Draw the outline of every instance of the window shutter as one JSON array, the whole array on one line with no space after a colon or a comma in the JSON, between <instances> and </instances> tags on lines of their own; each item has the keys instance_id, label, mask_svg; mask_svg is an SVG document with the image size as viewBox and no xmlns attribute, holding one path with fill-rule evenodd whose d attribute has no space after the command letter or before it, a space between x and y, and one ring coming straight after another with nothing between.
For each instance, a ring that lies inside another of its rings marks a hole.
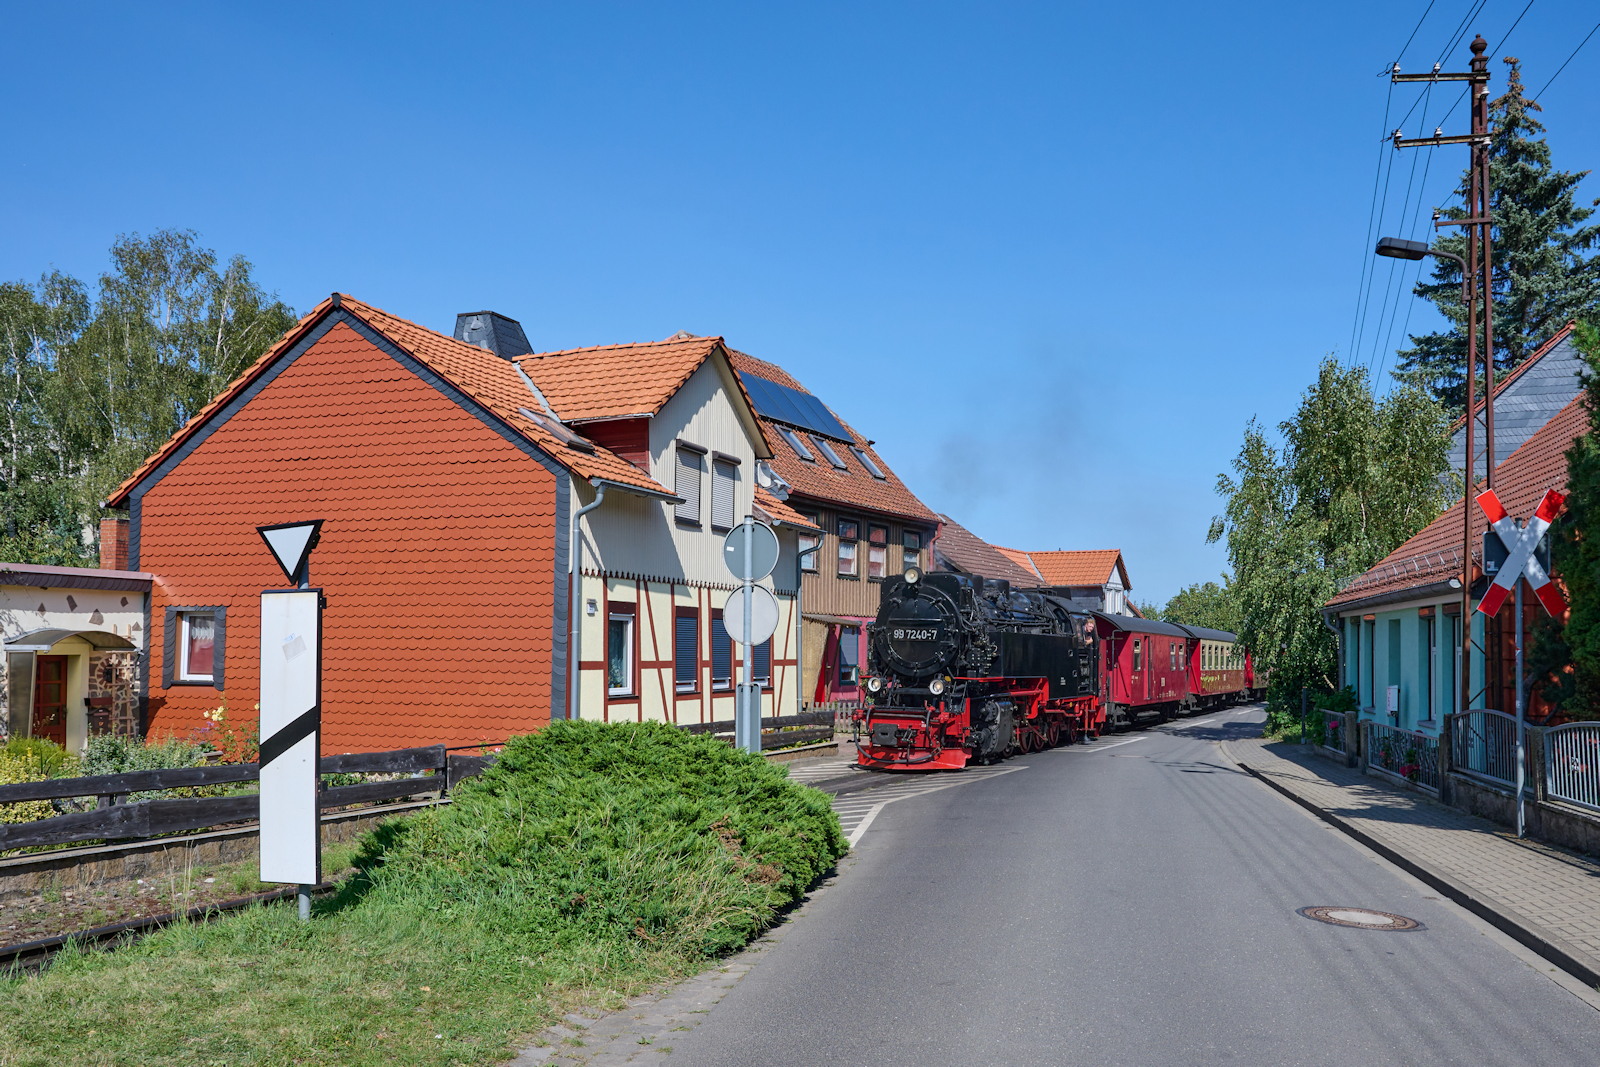
<instances>
[{"instance_id":1,"label":"window shutter","mask_svg":"<svg viewBox=\"0 0 1600 1067\"><path fill-rule=\"evenodd\" d=\"M691 691L696 687L698 650L697 633L697 615L680 615L675 620L675 645L674 650L675 682L679 691Z\"/></svg>"},{"instance_id":2,"label":"window shutter","mask_svg":"<svg viewBox=\"0 0 1600 1067\"><path fill-rule=\"evenodd\" d=\"M735 468L732 464L716 461L713 466L711 521L714 529L731 530L734 525L735 505Z\"/></svg>"},{"instance_id":3,"label":"window shutter","mask_svg":"<svg viewBox=\"0 0 1600 1067\"><path fill-rule=\"evenodd\" d=\"M677 460L675 493L684 500L676 508L676 518L682 520L698 524L700 520L700 459L698 455L681 447L677 452Z\"/></svg>"},{"instance_id":4,"label":"window shutter","mask_svg":"<svg viewBox=\"0 0 1600 1067\"><path fill-rule=\"evenodd\" d=\"M753 656L753 673L755 681L767 686L771 681L771 638L755 646Z\"/></svg>"},{"instance_id":5,"label":"window shutter","mask_svg":"<svg viewBox=\"0 0 1600 1067\"><path fill-rule=\"evenodd\" d=\"M732 639L725 627L724 620L719 617L714 617L711 624L712 680L713 686L726 687L732 683Z\"/></svg>"}]
</instances>

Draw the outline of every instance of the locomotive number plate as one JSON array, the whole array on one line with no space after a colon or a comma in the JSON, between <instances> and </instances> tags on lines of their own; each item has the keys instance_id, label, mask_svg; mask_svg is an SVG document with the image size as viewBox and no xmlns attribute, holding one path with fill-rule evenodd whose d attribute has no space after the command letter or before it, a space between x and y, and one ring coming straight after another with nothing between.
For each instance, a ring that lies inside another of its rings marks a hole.
<instances>
[{"instance_id":1,"label":"locomotive number plate","mask_svg":"<svg viewBox=\"0 0 1600 1067\"><path fill-rule=\"evenodd\" d=\"M938 640L940 635L938 627L925 627L919 628L901 627L891 630L891 639L895 641L924 642Z\"/></svg>"}]
</instances>

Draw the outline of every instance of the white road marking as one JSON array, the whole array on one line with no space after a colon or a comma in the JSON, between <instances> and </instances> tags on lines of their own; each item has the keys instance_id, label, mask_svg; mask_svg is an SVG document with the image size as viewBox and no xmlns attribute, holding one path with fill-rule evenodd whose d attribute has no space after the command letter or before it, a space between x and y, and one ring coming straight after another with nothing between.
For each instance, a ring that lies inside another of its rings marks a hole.
<instances>
[{"instance_id":1,"label":"white road marking","mask_svg":"<svg viewBox=\"0 0 1600 1067\"><path fill-rule=\"evenodd\" d=\"M1218 720L1215 718L1210 719L1183 724L1184 728L1209 725L1214 723Z\"/></svg>"},{"instance_id":2,"label":"white road marking","mask_svg":"<svg viewBox=\"0 0 1600 1067\"><path fill-rule=\"evenodd\" d=\"M1083 747L1074 746L1063 751L1079 751L1091 754L1114 747L1142 741L1148 738L1142 736L1131 739Z\"/></svg>"},{"instance_id":3,"label":"white road marking","mask_svg":"<svg viewBox=\"0 0 1600 1067\"><path fill-rule=\"evenodd\" d=\"M883 786L872 790L872 797L856 798L848 794L834 801L833 806L847 835L847 843L854 849L880 812L888 805L897 801L1026 769L1026 764L992 769L963 771L957 776L939 775L937 779L919 778Z\"/></svg>"}]
</instances>

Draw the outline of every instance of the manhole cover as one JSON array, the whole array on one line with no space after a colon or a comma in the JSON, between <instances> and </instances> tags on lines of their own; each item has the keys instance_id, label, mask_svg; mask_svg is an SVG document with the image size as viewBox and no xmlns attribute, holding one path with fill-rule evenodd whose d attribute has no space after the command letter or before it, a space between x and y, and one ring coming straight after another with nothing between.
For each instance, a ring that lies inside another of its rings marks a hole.
<instances>
[{"instance_id":1,"label":"manhole cover","mask_svg":"<svg viewBox=\"0 0 1600 1067\"><path fill-rule=\"evenodd\" d=\"M1375 930L1402 931L1421 929L1423 925L1415 920L1396 914L1361 908L1325 906L1298 908L1298 914L1317 921L1338 926Z\"/></svg>"}]
</instances>

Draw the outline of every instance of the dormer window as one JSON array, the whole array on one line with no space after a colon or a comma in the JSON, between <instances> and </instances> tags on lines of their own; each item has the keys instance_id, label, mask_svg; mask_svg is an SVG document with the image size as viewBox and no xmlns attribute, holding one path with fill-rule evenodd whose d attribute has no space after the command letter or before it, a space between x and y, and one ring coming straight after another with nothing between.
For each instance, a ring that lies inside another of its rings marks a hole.
<instances>
[{"instance_id":1,"label":"dormer window","mask_svg":"<svg viewBox=\"0 0 1600 1067\"><path fill-rule=\"evenodd\" d=\"M780 426L776 429L800 459L807 462L815 462L815 457L795 432L785 427Z\"/></svg>"},{"instance_id":2,"label":"dormer window","mask_svg":"<svg viewBox=\"0 0 1600 1067\"><path fill-rule=\"evenodd\" d=\"M859 447L852 447L851 450L865 470L873 477L879 480L886 480L886 476L867 453Z\"/></svg>"},{"instance_id":3,"label":"dormer window","mask_svg":"<svg viewBox=\"0 0 1600 1067\"><path fill-rule=\"evenodd\" d=\"M823 453L833 467L840 470L847 470L846 464L838 455L827 440L814 435L808 435L813 444Z\"/></svg>"}]
</instances>

